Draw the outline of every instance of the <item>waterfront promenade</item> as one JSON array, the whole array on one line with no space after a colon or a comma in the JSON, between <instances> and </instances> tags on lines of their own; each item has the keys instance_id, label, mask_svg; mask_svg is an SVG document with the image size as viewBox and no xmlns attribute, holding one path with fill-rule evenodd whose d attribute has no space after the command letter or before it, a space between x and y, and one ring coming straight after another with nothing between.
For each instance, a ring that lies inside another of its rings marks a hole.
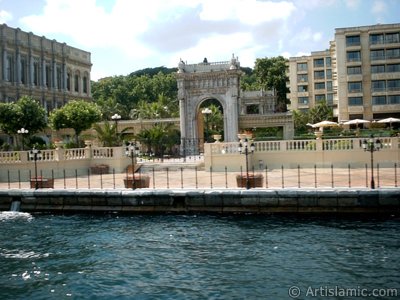
<instances>
[{"instance_id":1,"label":"waterfront promenade","mask_svg":"<svg viewBox=\"0 0 400 300\"><path fill-rule=\"evenodd\" d=\"M266 170L258 170L254 172L263 175L263 188L273 189L324 188L357 188L361 189L370 188L371 180L371 170L364 168L300 168L289 169L281 168ZM237 189L236 176L241 172L212 172L194 168L185 168L183 166L172 168L158 168L154 170L150 167L143 171L139 172L140 176L148 176L150 180L149 189ZM124 188L124 178L126 178L126 173L113 173L111 170L109 174L86 175L74 176L74 170L69 170L65 179L63 178L54 179L54 189L119 189ZM397 167L390 168L374 168L374 174L375 188L393 188L398 187L400 180L400 173ZM27 174L21 176L21 181L0 182L0 189L30 189L30 184ZM243 170L242 175L246 175ZM250 171L250 175L254 173ZM43 176L48 178L51 176Z\"/></svg>"}]
</instances>

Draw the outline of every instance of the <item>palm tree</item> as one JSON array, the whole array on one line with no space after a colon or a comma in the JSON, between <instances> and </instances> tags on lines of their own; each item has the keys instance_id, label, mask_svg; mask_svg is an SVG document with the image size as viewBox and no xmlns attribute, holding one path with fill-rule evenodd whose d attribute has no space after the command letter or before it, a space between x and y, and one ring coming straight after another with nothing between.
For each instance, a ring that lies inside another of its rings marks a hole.
<instances>
[{"instance_id":1,"label":"palm tree","mask_svg":"<svg viewBox=\"0 0 400 300\"><path fill-rule=\"evenodd\" d=\"M122 142L122 137L127 131L131 129L132 128L124 128L122 131L118 132L117 129L116 124L113 124L108 121L104 121L104 126L102 126L98 123L94 124L93 127L97 134L97 137L104 147L109 147L120 146Z\"/></svg>"}]
</instances>

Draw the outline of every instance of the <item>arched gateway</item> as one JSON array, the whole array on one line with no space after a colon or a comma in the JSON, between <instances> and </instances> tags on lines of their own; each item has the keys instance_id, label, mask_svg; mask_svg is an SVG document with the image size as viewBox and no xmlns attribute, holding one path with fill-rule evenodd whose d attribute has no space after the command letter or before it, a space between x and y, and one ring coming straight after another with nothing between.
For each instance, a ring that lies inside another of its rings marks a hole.
<instances>
[{"instance_id":1,"label":"arched gateway","mask_svg":"<svg viewBox=\"0 0 400 300\"><path fill-rule=\"evenodd\" d=\"M283 127L283 134L285 139L293 137L293 120L290 113L275 113L276 99L275 91L259 91L245 92L240 90L240 80L242 73L238 59L233 56L230 61L209 63L205 57L203 63L193 64L186 64L182 60L179 62L177 75L178 95L180 110L180 126L182 142L182 147L187 154L192 153L197 153L200 147L204 137L200 135L202 123L198 121L202 116L200 112L202 103L207 100L214 99L222 106L223 116L224 142L233 142L238 140L239 129L267 127Z\"/></svg>"},{"instance_id":2,"label":"arched gateway","mask_svg":"<svg viewBox=\"0 0 400 300\"><path fill-rule=\"evenodd\" d=\"M180 108L180 122L181 136L184 141L192 143L195 149L200 139L198 127L198 122L200 106L205 100L214 99L218 101L222 107L224 118L224 141L229 142L237 140L239 106L238 104L240 92L240 78L242 73L240 69L240 65L237 59L233 57L231 61L208 63L205 58L203 63L195 64L186 64L182 61L179 63L177 76L178 92L178 96Z\"/></svg>"}]
</instances>

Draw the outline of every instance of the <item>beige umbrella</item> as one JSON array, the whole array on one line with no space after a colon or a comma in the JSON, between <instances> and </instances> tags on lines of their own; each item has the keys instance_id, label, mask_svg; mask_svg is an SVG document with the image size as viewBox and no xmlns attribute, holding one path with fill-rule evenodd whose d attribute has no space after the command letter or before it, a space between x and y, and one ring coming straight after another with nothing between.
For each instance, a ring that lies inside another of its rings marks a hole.
<instances>
[{"instance_id":1,"label":"beige umbrella","mask_svg":"<svg viewBox=\"0 0 400 300\"><path fill-rule=\"evenodd\" d=\"M351 125L355 124L356 125L361 124L370 123L370 121L362 119L352 119L354 120L350 120L343 123L345 125Z\"/></svg>"},{"instance_id":2,"label":"beige umbrella","mask_svg":"<svg viewBox=\"0 0 400 300\"><path fill-rule=\"evenodd\" d=\"M377 121L379 123L390 123L390 130L392 127L392 123L400 122L400 119L391 117L390 117L388 118L387 118Z\"/></svg>"},{"instance_id":3,"label":"beige umbrella","mask_svg":"<svg viewBox=\"0 0 400 300\"><path fill-rule=\"evenodd\" d=\"M320 122L319 122L311 125L311 127L315 128L319 128L319 130L322 134L323 131L324 126L325 127L329 127L338 126L338 123L331 121L325 120Z\"/></svg>"},{"instance_id":4,"label":"beige umbrella","mask_svg":"<svg viewBox=\"0 0 400 300\"><path fill-rule=\"evenodd\" d=\"M326 120L324 121L323 121L310 125L314 128L318 128L329 127L338 126L338 123L336 122Z\"/></svg>"}]
</instances>

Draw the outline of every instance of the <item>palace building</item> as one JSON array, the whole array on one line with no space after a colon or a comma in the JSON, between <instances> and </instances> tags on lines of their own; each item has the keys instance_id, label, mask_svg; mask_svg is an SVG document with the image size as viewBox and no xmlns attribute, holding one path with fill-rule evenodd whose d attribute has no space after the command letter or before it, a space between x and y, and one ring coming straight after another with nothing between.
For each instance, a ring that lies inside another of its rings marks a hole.
<instances>
[{"instance_id":1,"label":"palace building","mask_svg":"<svg viewBox=\"0 0 400 300\"><path fill-rule=\"evenodd\" d=\"M91 66L91 56L90 52L78 49L59 42L35 35L31 32L28 33L20 30L9 27L5 24L0 24L0 102L13 102L26 95L30 96L37 100L49 111L62 106L70 100L77 98L91 100L90 78Z\"/></svg>"},{"instance_id":2,"label":"palace building","mask_svg":"<svg viewBox=\"0 0 400 300\"><path fill-rule=\"evenodd\" d=\"M294 110L306 110L313 107L320 101L326 101L334 110L334 115L339 122L358 118L362 119L373 120L389 117L400 117L400 24L377 24L379 25L344 28L335 29L335 38L330 43L329 49L324 51L312 52L310 56L294 57L290 58L288 64L288 75L289 79L288 86L290 90L288 97L291 103L289 109Z\"/></svg>"}]
</instances>

